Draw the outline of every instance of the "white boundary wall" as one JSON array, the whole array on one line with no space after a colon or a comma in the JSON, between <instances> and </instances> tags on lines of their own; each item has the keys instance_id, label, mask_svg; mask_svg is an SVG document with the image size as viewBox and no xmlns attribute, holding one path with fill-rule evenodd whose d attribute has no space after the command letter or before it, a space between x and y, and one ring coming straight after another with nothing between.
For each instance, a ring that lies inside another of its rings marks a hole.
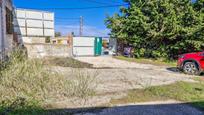
<instances>
[{"instance_id":1,"label":"white boundary wall","mask_svg":"<svg viewBox=\"0 0 204 115\"><path fill-rule=\"evenodd\" d=\"M54 27L54 13L50 12L42 11L33 10L25 9L15 9L15 13L16 17L14 17L14 30L18 35L20 38L23 37L54 37L54 32L55 34Z\"/></svg>"},{"instance_id":2,"label":"white boundary wall","mask_svg":"<svg viewBox=\"0 0 204 115\"><path fill-rule=\"evenodd\" d=\"M73 37L73 49L72 47L73 51L73 56L94 56L94 46L95 38L93 37Z\"/></svg>"}]
</instances>

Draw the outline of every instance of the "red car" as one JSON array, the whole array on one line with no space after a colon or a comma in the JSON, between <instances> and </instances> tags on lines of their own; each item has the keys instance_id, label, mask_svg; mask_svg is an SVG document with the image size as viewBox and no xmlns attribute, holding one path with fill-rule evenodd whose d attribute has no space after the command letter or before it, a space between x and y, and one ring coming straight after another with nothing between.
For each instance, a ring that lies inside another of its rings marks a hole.
<instances>
[{"instance_id":1,"label":"red car","mask_svg":"<svg viewBox=\"0 0 204 115\"><path fill-rule=\"evenodd\" d=\"M204 69L204 52L197 52L193 53L189 53L181 55L179 57L177 65L179 69L183 71L184 73L192 75L200 75L202 71L203 73Z\"/></svg>"}]
</instances>

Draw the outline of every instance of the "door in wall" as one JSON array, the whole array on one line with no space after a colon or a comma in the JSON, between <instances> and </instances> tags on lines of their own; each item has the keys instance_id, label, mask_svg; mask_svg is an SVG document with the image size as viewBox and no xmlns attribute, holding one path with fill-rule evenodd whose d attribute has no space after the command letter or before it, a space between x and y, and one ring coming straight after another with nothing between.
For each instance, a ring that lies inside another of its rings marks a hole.
<instances>
[{"instance_id":1,"label":"door in wall","mask_svg":"<svg viewBox=\"0 0 204 115\"><path fill-rule=\"evenodd\" d=\"M101 37L97 37L95 38L95 42L94 46L95 46L94 50L95 56L100 56L102 53L102 38Z\"/></svg>"}]
</instances>

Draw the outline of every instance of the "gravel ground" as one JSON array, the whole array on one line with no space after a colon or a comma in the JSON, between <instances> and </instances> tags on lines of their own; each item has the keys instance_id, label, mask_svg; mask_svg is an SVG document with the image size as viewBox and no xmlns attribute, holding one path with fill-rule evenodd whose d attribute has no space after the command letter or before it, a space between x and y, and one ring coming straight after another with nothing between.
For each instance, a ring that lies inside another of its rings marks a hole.
<instances>
[{"instance_id":1,"label":"gravel ground","mask_svg":"<svg viewBox=\"0 0 204 115\"><path fill-rule=\"evenodd\" d=\"M129 90L127 89L144 88L150 86L162 85L174 83L178 81L183 81L194 82L194 80L190 79L194 76L190 76L174 71L173 72L170 68L163 66L157 66L146 64L141 64L130 62L120 60L112 58L113 57L77 57L76 59L80 61L88 63L93 64L94 67L99 68L110 68L108 69L99 69L95 70L100 74L97 77L98 81L99 81L97 89L98 92L103 93L119 92Z\"/></svg>"},{"instance_id":2,"label":"gravel ground","mask_svg":"<svg viewBox=\"0 0 204 115\"><path fill-rule=\"evenodd\" d=\"M99 57L76 57L75 59L80 61L82 62L84 62L88 63L93 64L94 67L99 68L127 68L125 69L130 68L134 68L149 69L156 67L157 66L155 66L148 64L141 64L129 62L116 59L115 59L110 56L104 56Z\"/></svg>"},{"instance_id":3,"label":"gravel ground","mask_svg":"<svg viewBox=\"0 0 204 115\"><path fill-rule=\"evenodd\" d=\"M140 64L123 61L115 59L111 57L78 57L77 60L88 63L93 64L97 69L81 69L80 71L85 71L91 74L97 73L96 79L97 79L96 93L97 95L88 99L86 103L83 107L92 107L100 106L105 105L110 102L111 99L117 99L125 96L128 90L138 88L145 88L151 86L163 85L168 84L174 83L179 81L196 82L191 78L194 76L189 76L178 72L172 71L163 66L157 66L145 64ZM185 104L171 104L167 102L165 105L156 103L144 105L129 105L116 107L105 109L97 113L87 113L87 115L91 114L108 115L166 115L203 115L204 113L202 113L198 110ZM68 100L56 103L59 108L78 108L82 107L79 103L82 101L80 99L76 99L76 101L74 101L75 105L73 104L73 100ZM54 69L63 73L71 79L74 79L68 74L74 71L79 71L71 68L57 67Z\"/></svg>"}]
</instances>

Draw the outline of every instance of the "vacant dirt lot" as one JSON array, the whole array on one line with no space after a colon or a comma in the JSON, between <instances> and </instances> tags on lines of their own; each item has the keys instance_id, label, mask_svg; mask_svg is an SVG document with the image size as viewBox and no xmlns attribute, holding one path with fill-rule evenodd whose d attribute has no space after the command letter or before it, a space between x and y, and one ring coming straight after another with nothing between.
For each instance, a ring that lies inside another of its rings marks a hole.
<instances>
[{"instance_id":1,"label":"vacant dirt lot","mask_svg":"<svg viewBox=\"0 0 204 115\"><path fill-rule=\"evenodd\" d=\"M178 72L172 71L168 68L170 67L161 66L157 66L145 64L141 64L124 61L118 60L111 57L77 57L76 59L80 61L92 64L96 68L94 69L80 69L80 71L84 71L89 73L90 75L93 74L97 73L96 80L96 95L85 101L87 102L82 106L84 107L94 107L101 106L109 104L110 100L113 99L117 99L122 97L126 95L128 90L138 88L146 88L150 86L153 86L169 84L174 83L179 81L196 82L191 78L194 76L189 76ZM74 103L76 104L74 106L73 103L73 99L69 99L71 100L67 100L60 102L56 103L55 105L60 108L74 108L78 107L78 108L82 107L81 103L80 105L81 100L79 99L75 99ZM115 113L115 115L119 113L124 109L124 111L130 112L130 114L135 113L131 108L137 108L138 106L128 108L130 107L125 106L125 108L118 107L106 110L99 114L108 114ZM73 79L70 73L74 71L79 71L79 69L68 68L64 67L57 67L54 69L64 73L68 78ZM180 107L184 107L188 109L190 108L194 110L194 109L188 106L179 105L173 106L175 103L174 104L169 106L172 107L167 111L169 111L177 106ZM159 110L163 108L160 106L154 106ZM148 106L149 107L153 109L149 111L154 111L154 107ZM178 109L177 114L178 112L181 109ZM155 115L158 113L156 111ZM183 108L181 114L183 111L184 113ZM160 113L162 112L164 111L160 111ZM143 108L146 106L142 107ZM111 112L106 112L109 111Z\"/></svg>"},{"instance_id":2,"label":"vacant dirt lot","mask_svg":"<svg viewBox=\"0 0 204 115\"><path fill-rule=\"evenodd\" d=\"M167 69L170 67L161 66L157 66L145 64L141 64L130 62L120 60L112 58L113 57L78 57L77 60L88 63L93 64L93 66L100 69L93 70L95 69L89 70L91 71L96 71L99 73L97 77L98 81L98 85L97 89L98 93L106 93L121 92L126 91L130 89L141 88L145 88L151 86L169 84L179 81L185 81L194 82L191 78L194 76L189 76L181 73L169 70ZM110 68L108 69L102 69L104 68Z\"/></svg>"},{"instance_id":3,"label":"vacant dirt lot","mask_svg":"<svg viewBox=\"0 0 204 115\"><path fill-rule=\"evenodd\" d=\"M137 68L146 69L157 68L157 66L155 66L148 64L141 64L129 62L116 59L109 56L105 56L107 57L78 57L74 59L76 59L83 62L89 63L94 65L94 67L99 68L122 68L120 69Z\"/></svg>"},{"instance_id":4,"label":"vacant dirt lot","mask_svg":"<svg viewBox=\"0 0 204 115\"><path fill-rule=\"evenodd\" d=\"M138 88L145 88L151 86L170 84L179 81L183 81L194 82L194 80L192 80L192 76L190 76L176 72L167 70L167 67L161 66L157 66L144 64L140 64L123 61L115 59L111 57L79 57L75 59L82 61L83 62L84 62L92 64L99 69L82 69L79 71L85 71L89 73L90 74L96 74L97 72L96 81L97 83L96 92L98 95L102 95L98 102L93 103L97 105L98 105L106 103L112 98L117 98L125 95L127 90ZM63 73L71 79L72 79L72 76L68 73L72 73L74 71L78 71L78 69L69 68L63 67L58 67L54 69L60 71ZM107 96L102 96L105 95Z\"/></svg>"}]
</instances>

